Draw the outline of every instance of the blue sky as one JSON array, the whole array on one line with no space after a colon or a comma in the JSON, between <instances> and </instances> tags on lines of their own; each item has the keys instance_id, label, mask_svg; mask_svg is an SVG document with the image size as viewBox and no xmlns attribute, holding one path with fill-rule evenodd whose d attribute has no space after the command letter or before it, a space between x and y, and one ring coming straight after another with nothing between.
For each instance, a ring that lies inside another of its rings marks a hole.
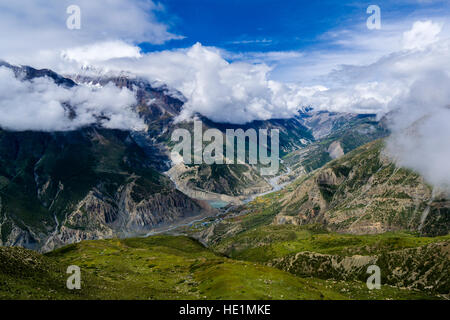
<instances>
[{"instance_id":1,"label":"blue sky","mask_svg":"<svg viewBox=\"0 0 450 320\"><path fill-rule=\"evenodd\" d=\"M383 21L392 21L419 18L425 16L430 17L436 15L441 16L449 12L449 6L446 1L416 0L388 1L339 1L335 0L313 1L291 0L280 1L266 0L161 0L164 10L157 13L159 19L169 25L171 32L185 36L184 40L173 40L161 45L140 44L145 52L159 50L189 47L199 41L206 46L212 46L222 48L232 52L260 52L302 50L313 47L327 49L331 44L320 36L332 30L346 29L366 31L366 21L369 16L366 12L367 7L373 3L381 7Z\"/></svg>"},{"instance_id":2,"label":"blue sky","mask_svg":"<svg viewBox=\"0 0 450 320\"><path fill-rule=\"evenodd\" d=\"M278 81L308 84L324 84L320 77L345 64L368 65L389 54L402 50L401 42L404 32L410 30L416 21L432 21L442 26L441 38L450 34L448 19L450 15L450 2L446 0L377 0L373 1L339 0L306 1L300 0L153 0L23 0L19 2L0 0L0 37L8 44L0 48L0 57L17 64L28 64L41 68L52 67L60 71L67 68L68 63L59 61L62 55L83 64L98 64L99 60L137 56L140 50L143 54L181 49L187 50L197 43L205 47L221 50L223 58L230 62L241 61L253 64L262 63L270 67L269 78ZM66 6L77 4L82 12L82 26L80 30L67 30L66 25ZM381 9L382 30L367 30L366 21L369 16L366 11L370 4L377 4Z\"/></svg>"}]
</instances>

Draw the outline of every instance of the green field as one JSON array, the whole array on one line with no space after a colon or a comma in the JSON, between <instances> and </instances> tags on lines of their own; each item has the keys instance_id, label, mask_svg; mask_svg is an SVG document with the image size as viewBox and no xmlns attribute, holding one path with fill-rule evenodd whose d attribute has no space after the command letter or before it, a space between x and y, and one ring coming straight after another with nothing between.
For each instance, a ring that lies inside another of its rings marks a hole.
<instances>
[{"instance_id":1,"label":"green field","mask_svg":"<svg viewBox=\"0 0 450 320\"><path fill-rule=\"evenodd\" d=\"M420 299L437 298L432 294L410 290L398 289L391 286L383 286L381 290L368 290L364 282L356 281L340 281L298 277L290 273L255 262L234 260L213 252L194 240L186 237L162 236L145 238L87 241L67 246L47 254L43 255L22 248L0 248L0 299L193 299ZM64 272L69 265L76 265L81 268L82 284L81 290L67 290L65 285L68 275Z\"/></svg>"},{"instance_id":2,"label":"green field","mask_svg":"<svg viewBox=\"0 0 450 320\"><path fill-rule=\"evenodd\" d=\"M273 259L280 258L293 253L308 251L324 254L345 256L354 255L373 255L380 254L385 252L418 247L433 243L450 241L450 235L438 237L420 237L408 232L394 232L372 235L358 235L342 234L325 231L318 225L297 226L293 225L270 225L250 230L225 240L214 246L214 249L235 259L259 262L267 262Z\"/></svg>"}]
</instances>

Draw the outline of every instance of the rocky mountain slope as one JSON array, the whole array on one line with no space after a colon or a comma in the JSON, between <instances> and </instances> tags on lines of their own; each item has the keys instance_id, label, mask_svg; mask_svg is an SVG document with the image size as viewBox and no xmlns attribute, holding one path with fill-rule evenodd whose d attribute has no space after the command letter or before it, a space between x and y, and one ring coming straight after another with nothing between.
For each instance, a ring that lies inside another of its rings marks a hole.
<instances>
[{"instance_id":1,"label":"rocky mountain slope","mask_svg":"<svg viewBox=\"0 0 450 320\"><path fill-rule=\"evenodd\" d=\"M449 196L444 192L427 184L421 176L410 170L397 167L384 152L384 140L377 140L361 147L327 164L323 167L302 176L282 190L260 197L245 205L234 208L220 221L208 226L195 235L207 243L217 243L222 239L238 234L256 226L265 225L303 225L318 224L331 231L356 234L376 234L392 231L407 230L429 236L445 235L449 233L450 224L448 211L450 207Z\"/></svg>"},{"instance_id":2,"label":"rocky mountain slope","mask_svg":"<svg viewBox=\"0 0 450 320\"><path fill-rule=\"evenodd\" d=\"M409 170L397 167L383 151L383 141L379 140L368 144L332 162L294 183L287 189L280 200L280 212L275 219L275 223L282 224L288 223L299 224L321 223L334 230L359 234L378 233L397 230L406 230L419 231L424 234L431 235L448 234L450 226L449 213L450 204L448 195L428 185L421 176Z\"/></svg>"},{"instance_id":3,"label":"rocky mountain slope","mask_svg":"<svg viewBox=\"0 0 450 320\"><path fill-rule=\"evenodd\" d=\"M382 283L399 287L423 290L432 290L444 294L450 293L450 282L447 272L450 268L450 242L448 240L419 247L403 249L392 251L386 250L373 255L362 255L358 254L348 255L325 254L310 252L301 252L277 259L268 264L300 276L312 276L326 279L349 280L359 280L363 281L367 279L367 266L376 264L382 271Z\"/></svg>"},{"instance_id":4,"label":"rocky mountain slope","mask_svg":"<svg viewBox=\"0 0 450 320\"><path fill-rule=\"evenodd\" d=\"M144 233L161 224L169 224L196 216L209 215L214 211L206 204L190 198L178 191L168 178L160 174L152 167L152 163L128 132L95 128L88 128L81 130L64 133L8 132L0 131L0 152L2 156L0 160L0 225L1 245L18 245L35 249L48 250L65 243L122 235Z\"/></svg>"},{"instance_id":5,"label":"rocky mountain slope","mask_svg":"<svg viewBox=\"0 0 450 320\"><path fill-rule=\"evenodd\" d=\"M317 122L318 115L314 115L310 113L302 113L303 117L316 119L314 122L308 125L316 124L317 128L312 130L319 130L314 134L320 137L303 148L291 152L283 158L285 165L291 168L291 174L286 178L289 180L294 180L304 173L308 173L325 165L326 163L338 158L364 144L387 136L390 133L385 124L385 118L377 122L376 115L335 114L330 117L328 112L317 112L325 118L323 124ZM335 122L330 121L334 118Z\"/></svg>"},{"instance_id":6,"label":"rocky mountain slope","mask_svg":"<svg viewBox=\"0 0 450 320\"><path fill-rule=\"evenodd\" d=\"M278 129L280 133L280 153L281 161L279 174L283 176L279 182L286 182L322 166L326 163L345 154L358 147L368 142L387 136L389 132L382 122L377 121L375 115L362 115L346 113L339 114L320 111L316 112L310 109L306 112L300 112L296 118L282 120L254 121L245 125L235 125L214 123L203 118L203 130L214 128L221 130L224 135L226 129L255 129ZM234 203L247 198L251 195L270 191L271 187L267 180L260 176L258 166L242 165L190 165L178 164L171 169L170 176L176 181L180 188L191 195L196 194L204 199L217 199ZM305 119L314 118L315 122L307 122L312 128L304 126ZM182 127L192 131L192 125L185 123ZM287 171L291 171L289 175L284 175ZM318 138L313 137L315 131Z\"/></svg>"}]
</instances>

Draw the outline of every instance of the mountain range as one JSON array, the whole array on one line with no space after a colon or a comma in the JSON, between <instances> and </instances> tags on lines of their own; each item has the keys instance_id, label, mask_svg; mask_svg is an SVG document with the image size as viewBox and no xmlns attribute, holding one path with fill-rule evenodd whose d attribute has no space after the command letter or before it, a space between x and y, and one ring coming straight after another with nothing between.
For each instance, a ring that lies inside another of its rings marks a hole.
<instances>
[{"instance_id":1,"label":"mountain range","mask_svg":"<svg viewBox=\"0 0 450 320\"><path fill-rule=\"evenodd\" d=\"M42 70L0 62L0 67L12 70L16 78L25 81L41 78L50 79L55 85L67 88L81 86L102 87L108 85L131 90L137 98L133 110L145 123L147 129L138 131L105 128L100 121L72 130L51 132L0 130L0 246L0 280L7 286L0 286L0 298L162 298L325 299L446 298L450 289L449 260L450 197L447 192L431 185L415 172L398 166L384 148L385 140L390 134L386 117L379 119L376 115L332 112L303 106L294 118L256 121L242 125L214 122L200 114L196 115L204 129L214 128L225 134L225 129L279 129L281 170L277 176L262 177L256 165L243 164L219 165L172 163L170 154L174 146L170 136L178 127L193 131L193 120L178 121L186 99L180 93L166 86L127 73L94 75L84 74L62 76L50 70ZM64 265L75 262L88 270L89 289L78 294L67 293L61 284ZM366 276L366 266L378 264L384 269L382 291L367 295L362 284ZM114 276L114 266L127 270L128 279ZM77 117L76 106L66 105L66 111L71 120ZM46 287L45 292L35 291L35 286ZM26 294L18 290L20 286L27 288ZM110 278L105 285L99 278ZM142 290L142 283L153 290Z\"/></svg>"},{"instance_id":2,"label":"mountain range","mask_svg":"<svg viewBox=\"0 0 450 320\"><path fill-rule=\"evenodd\" d=\"M103 86L111 83L120 88L126 88L134 92L138 102L133 108L146 123L147 131L123 131L103 128L99 123L68 132L19 132L0 130L0 182L1 216L0 240L3 245L16 245L46 251L67 243L116 236L146 234L155 228L213 214L217 211L202 199L214 203L219 202L239 204L248 197L272 190L273 186L259 174L255 167L246 164L226 165L177 165L171 167L169 153L173 145L170 140L171 132L180 127L192 130L192 122L176 122L176 118L181 112L184 100L180 93L161 85L157 86L144 79L126 73L89 76L79 75L64 77L50 70L37 70L28 66L18 67L2 62L1 66L13 70L17 78L26 81L42 77L50 79L59 86L72 87L79 85ZM280 129L280 155L295 157L291 152L307 147L320 155L311 156L319 165L334 157L334 152L313 146L326 146L325 138L335 143L342 154L369 140L386 135L386 130L375 119L374 115L341 114L304 108L295 118L257 121L242 126L216 123L201 116L204 128L216 128L224 132L227 128L258 129L263 128ZM69 106L72 117L76 117L75 107Z\"/></svg>"}]
</instances>

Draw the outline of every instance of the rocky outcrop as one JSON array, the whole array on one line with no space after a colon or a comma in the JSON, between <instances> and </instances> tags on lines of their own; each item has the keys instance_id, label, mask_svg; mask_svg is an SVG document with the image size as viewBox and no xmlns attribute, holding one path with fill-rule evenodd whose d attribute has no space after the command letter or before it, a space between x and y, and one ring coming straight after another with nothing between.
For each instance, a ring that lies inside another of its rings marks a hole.
<instances>
[{"instance_id":1,"label":"rocky outcrop","mask_svg":"<svg viewBox=\"0 0 450 320\"><path fill-rule=\"evenodd\" d=\"M139 177L135 177L135 180L119 188L115 196L111 197L103 194L97 189L90 192L77 206L76 210L69 214L58 232L47 239L40 251L49 251L64 244L78 242L84 240L104 239L115 237L127 237L146 234L158 227L169 225L174 226L192 217L196 218L210 216L216 214L215 210L206 203L201 201L191 199L177 190L169 190L162 193L150 194L144 198L138 200L133 194Z\"/></svg>"},{"instance_id":2,"label":"rocky outcrop","mask_svg":"<svg viewBox=\"0 0 450 320\"><path fill-rule=\"evenodd\" d=\"M41 237L45 237L45 234L36 235L31 229L25 228L21 228L16 225L13 221L8 220L4 220L1 226L2 232L0 242L0 246L17 246L24 247L36 250L40 249L39 248L39 242Z\"/></svg>"},{"instance_id":3,"label":"rocky outcrop","mask_svg":"<svg viewBox=\"0 0 450 320\"><path fill-rule=\"evenodd\" d=\"M374 256L363 256L359 255L349 256L337 256L312 252L299 252L297 254L275 260L268 264L303 277L316 277L324 279L351 280L362 278L363 279L367 278L366 274L367 268L370 265L376 264L377 258Z\"/></svg>"},{"instance_id":4,"label":"rocky outcrop","mask_svg":"<svg viewBox=\"0 0 450 320\"><path fill-rule=\"evenodd\" d=\"M361 255L343 256L316 253L312 252L302 252L272 261L268 264L302 277L316 277L325 279L346 280L360 280L365 282L368 278L367 269L371 264L380 267L381 277L381 283L406 288L424 290L430 290L447 295L450 291L450 279L447 274L450 269L450 241L435 243L415 248L411 248L394 251L387 251L379 254L366 256Z\"/></svg>"}]
</instances>

